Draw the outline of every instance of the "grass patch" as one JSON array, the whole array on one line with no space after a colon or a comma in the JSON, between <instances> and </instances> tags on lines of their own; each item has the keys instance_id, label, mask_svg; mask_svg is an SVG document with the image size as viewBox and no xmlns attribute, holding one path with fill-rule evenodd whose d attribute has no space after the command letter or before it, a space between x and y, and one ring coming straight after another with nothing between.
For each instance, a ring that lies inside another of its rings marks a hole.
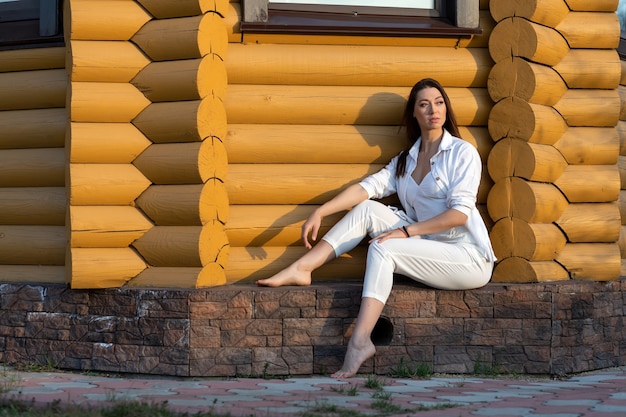
<instances>
[{"instance_id":1,"label":"grass patch","mask_svg":"<svg viewBox=\"0 0 626 417\"><path fill-rule=\"evenodd\" d=\"M352 385L351 383L347 385L349 386L343 385L337 386L333 386L331 387L331 391L338 393L343 394L350 396L356 396L358 393L358 385Z\"/></svg>"},{"instance_id":2,"label":"grass patch","mask_svg":"<svg viewBox=\"0 0 626 417\"><path fill-rule=\"evenodd\" d=\"M5 417L191 417L192 415L186 412L180 412L169 409L166 402L158 403L134 402L127 402L123 401L97 407L92 406L88 407L77 405L62 405L58 400L50 403L45 406L37 406L32 402L22 400L13 398L12 399L0 398L0 416ZM210 411L194 413L192 417L231 417L231 413L221 413L214 410L208 410Z\"/></svg>"},{"instance_id":3,"label":"grass patch","mask_svg":"<svg viewBox=\"0 0 626 417\"><path fill-rule=\"evenodd\" d=\"M433 372L432 368L428 364L422 363L405 363L404 358L400 358L398 365L391 370L389 376L395 378L427 378L432 376Z\"/></svg>"},{"instance_id":4,"label":"grass patch","mask_svg":"<svg viewBox=\"0 0 626 417\"><path fill-rule=\"evenodd\" d=\"M377 375L370 374L369 376L368 374L367 380L364 385L367 388L378 390L382 390L384 386L384 381Z\"/></svg>"}]
</instances>

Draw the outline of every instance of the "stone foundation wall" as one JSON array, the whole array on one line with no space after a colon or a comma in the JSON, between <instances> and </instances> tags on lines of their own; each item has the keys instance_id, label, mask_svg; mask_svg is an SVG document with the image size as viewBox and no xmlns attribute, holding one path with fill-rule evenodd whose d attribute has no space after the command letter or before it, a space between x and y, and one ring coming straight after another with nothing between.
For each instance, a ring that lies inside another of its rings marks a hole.
<instances>
[{"instance_id":1,"label":"stone foundation wall","mask_svg":"<svg viewBox=\"0 0 626 417\"><path fill-rule=\"evenodd\" d=\"M50 364L65 369L187 376L301 375L332 372L340 366L360 302L361 285L357 284L330 284L272 289L245 285L196 290L142 289L71 290L62 285L0 284L0 363ZM440 291L404 282L396 285L372 338L377 344L377 355L360 369L364 373L385 374L402 362L429 365L434 372L469 373L484 369L521 373L558 375L626 365L626 331L624 327L626 280L606 282L573 281L544 284L490 284L481 289L468 291Z\"/></svg>"}]
</instances>

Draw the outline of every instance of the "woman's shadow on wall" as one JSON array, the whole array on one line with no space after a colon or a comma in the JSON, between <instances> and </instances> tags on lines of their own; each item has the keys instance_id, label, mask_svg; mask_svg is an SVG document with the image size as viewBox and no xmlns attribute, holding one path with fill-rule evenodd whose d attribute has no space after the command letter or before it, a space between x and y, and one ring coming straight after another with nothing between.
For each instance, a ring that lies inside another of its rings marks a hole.
<instances>
[{"instance_id":1,"label":"woman's shadow on wall","mask_svg":"<svg viewBox=\"0 0 626 417\"><path fill-rule=\"evenodd\" d=\"M367 152L363 152L363 159L359 162L367 165L376 164L386 164L394 156L407 147L407 143L404 130L399 127L406 102L406 98L395 93L387 92L381 92L368 97L366 102L360 110L353 124ZM338 188L327 191L299 204L295 209L279 217L271 224L266 227L246 245L246 249L252 259L267 259L266 245L273 239L286 227L301 224L318 205L332 198L349 185L359 182L365 175L361 178L355 178ZM251 273L246 279L259 279L266 278L278 272L286 265L284 261L276 260ZM335 216L323 222L317 242L339 217ZM303 243L300 239L290 243L288 247L300 247L304 253ZM384 200L389 204L399 204L394 197ZM293 140L299 140L296 136Z\"/></svg>"}]
</instances>

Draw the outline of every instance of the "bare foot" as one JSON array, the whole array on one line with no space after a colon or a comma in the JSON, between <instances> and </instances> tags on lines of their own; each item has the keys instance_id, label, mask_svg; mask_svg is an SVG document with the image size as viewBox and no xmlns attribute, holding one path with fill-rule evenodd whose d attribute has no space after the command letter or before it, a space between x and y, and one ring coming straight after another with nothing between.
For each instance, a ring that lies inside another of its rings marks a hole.
<instances>
[{"instance_id":1,"label":"bare foot","mask_svg":"<svg viewBox=\"0 0 626 417\"><path fill-rule=\"evenodd\" d=\"M311 284L311 271L301 271L294 263L292 265L269 278L255 281L258 286L276 287L290 285L303 286L307 286Z\"/></svg>"},{"instance_id":2,"label":"bare foot","mask_svg":"<svg viewBox=\"0 0 626 417\"><path fill-rule=\"evenodd\" d=\"M356 347L349 343L348 347L342 368L330 376L333 378L349 378L355 375L358 371L361 365L375 354L375 345L369 341L364 346Z\"/></svg>"}]
</instances>

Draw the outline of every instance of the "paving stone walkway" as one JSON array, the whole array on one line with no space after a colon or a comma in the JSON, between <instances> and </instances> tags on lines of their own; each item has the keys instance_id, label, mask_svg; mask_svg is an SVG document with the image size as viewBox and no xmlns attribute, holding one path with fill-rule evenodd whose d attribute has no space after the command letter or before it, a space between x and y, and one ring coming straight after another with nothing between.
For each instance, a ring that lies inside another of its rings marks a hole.
<instances>
[{"instance_id":1,"label":"paving stone walkway","mask_svg":"<svg viewBox=\"0 0 626 417\"><path fill-rule=\"evenodd\" d=\"M246 378L228 379L152 377L141 375L90 375L60 372L21 372L6 368L0 374L1 396L14 396L44 405L53 401L86 405L111 404L116 401L132 400L153 403L166 402L171 409L190 413L211 411L235 417L254 416L302 416L306 411L312 416L333 416L332 409L353 410L363 416L391 415L396 416L450 417L626 417L626 366L577 375L562 379L517 377L436 376L426 379L400 379L368 376L342 380L319 376L278 379Z\"/></svg>"}]
</instances>

